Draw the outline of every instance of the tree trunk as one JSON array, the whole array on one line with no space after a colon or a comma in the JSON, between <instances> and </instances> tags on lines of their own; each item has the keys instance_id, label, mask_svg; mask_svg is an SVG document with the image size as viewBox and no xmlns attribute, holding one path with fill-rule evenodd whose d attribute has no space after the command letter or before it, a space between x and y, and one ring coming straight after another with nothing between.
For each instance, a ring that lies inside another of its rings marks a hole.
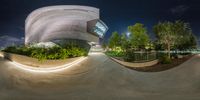
<instances>
[{"instance_id":1,"label":"tree trunk","mask_svg":"<svg viewBox=\"0 0 200 100\"><path fill-rule=\"evenodd\" d=\"M170 44L167 44L168 57L171 58L170 51Z\"/></svg>"}]
</instances>

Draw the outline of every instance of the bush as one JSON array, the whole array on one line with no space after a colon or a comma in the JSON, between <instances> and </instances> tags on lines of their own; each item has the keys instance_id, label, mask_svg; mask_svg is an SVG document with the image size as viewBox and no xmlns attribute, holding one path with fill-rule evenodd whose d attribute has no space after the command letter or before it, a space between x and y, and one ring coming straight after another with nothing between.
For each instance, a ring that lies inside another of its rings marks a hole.
<instances>
[{"instance_id":1,"label":"bush","mask_svg":"<svg viewBox=\"0 0 200 100\"><path fill-rule=\"evenodd\" d=\"M8 52L6 51L10 52L15 53L17 52L17 47L15 46L12 46L8 47L1 51Z\"/></svg>"},{"instance_id":2,"label":"bush","mask_svg":"<svg viewBox=\"0 0 200 100\"><path fill-rule=\"evenodd\" d=\"M130 62L134 61L135 59L135 57L134 52L130 51L127 51L125 54L124 59L125 61Z\"/></svg>"},{"instance_id":3,"label":"bush","mask_svg":"<svg viewBox=\"0 0 200 100\"><path fill-rule=\"evenodd\" d=\"M87 50L82 48L75 47L71 47L73 48L67 50L67 53L69 57L74 57L83 56L87 56Z\"/></svg>"},{"instance_id":4,"label":"bush","mask_svg":"<svg viewBox=\"0 0 200 100\"><path fill-rule=\"evenodd\" d=\"M64 48L57 46L56 46L49 48L32 47L20 46L18 47L14 46L10 46L12 47L8 47L3 50L5 52L13 53L17 54L24 55L31 57L36 58L41 61L44 60L51 60L60 59L64 59L72 57L74 57L87 56L88 52L86 49L78 47L79 46L71 46Z\"/></svg>"},{"instance_id":5,"label":"bush","mask_svg":"<svg viewBox=\"0 0 200 100\"><path fill-rule=\"evenodd\" d=\"M126 55L122 52L114 51L107 51L106 54L112 57L122 57Z\"/></svg>"},{"instance_id":6,"label":"bush","mask_svg":"<svg viewBox=\"0 0 200 100\"><path fill-rule=\"evenodd\" d=\"M170 58L166 55L163 55L160 59L161 63L164 64L170 64L172 62Z\"/></svg>"}]
</instances>

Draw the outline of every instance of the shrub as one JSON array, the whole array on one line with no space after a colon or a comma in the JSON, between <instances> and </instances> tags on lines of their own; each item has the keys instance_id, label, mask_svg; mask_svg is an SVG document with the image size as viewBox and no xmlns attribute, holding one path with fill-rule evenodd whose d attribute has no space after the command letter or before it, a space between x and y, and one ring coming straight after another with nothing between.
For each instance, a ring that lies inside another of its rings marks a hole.
<instances>
[{"instance_id":1,"label":"shrub","mask_svg":"<svg viewBox=\"0 0 200 100\"><path fill-rule=\"evenodd\" d=\"M87 56L87 51L84 49L76 47L72 47L72 48L67 50L67 53L69 57L74 57L83 56Z\"/></svg>"},{"instance_id":2,"label":"shrub","mask_svg":"<svg viewBox=\"0 0 200 100\"><path fill-rule=\"evenodd\" d=\"M41 61L49 59L51 60L60 59L64 59L72 57L87 56L88 52L87 49L78 47L79 46L72 46L72 45L65 48L61 48L63 47L56 46L49 48L32 47L20 46L18 47L14 46L8 47L3 50L5 52L14 53L22 55L30 56L31 57L36 58Z\"/></svg>"},{"instance_id":3,"label":"shrub","mask_svg":"<svg viewBox=\"0 0 200 100\"><path fill-rule=\"evenodd\" d=\"M9 52L16 53L17 51L17 47L15 46L12 46L8 47L1 51L7 52Z\"/></svg>"},{"instance_id":4,"label":"shrub","mask_svg":"<svg viewBox=\"0 0 200 100\"><path fill-rule=\"evenodd\" d=\"M107 51L106 54L113 57L121 57L125 56L124 53L125 52L112 51Z\"/></svg>"},{"instance_id":5,"label":"shrub","mask_svg":"<svg viewBox=\"0 0 200 100\"><path fill-rule=\"evenodd\" d=\"M134 54L132 51L128 51L125 53L124 60L128 62L134 61L134 57L135 59Z\"/></svg>"},{"instance_id":6,"label":"shrub","mask_svg":"<svg viewBox=\"0 0 200 100\"><path fill-rule=\"evenodd\" d=\"M161 63L164 64L170 64L172 62L170 58L166 55L163 55L160 59Z\"/></svg>"},{"instance_id":7,"label":"shrub","mask_svg":"<svg viewBox=\"0 0 200 100\"><path fill-rule=\"evenodd\" d=\"M36 58L41 61L44 60L48 59L46 58L45 49L43 48L31 48L30 51L31 49L30 53L31 51L31 55L27 55L34 58Z\"/></svg>"}]
</instances>

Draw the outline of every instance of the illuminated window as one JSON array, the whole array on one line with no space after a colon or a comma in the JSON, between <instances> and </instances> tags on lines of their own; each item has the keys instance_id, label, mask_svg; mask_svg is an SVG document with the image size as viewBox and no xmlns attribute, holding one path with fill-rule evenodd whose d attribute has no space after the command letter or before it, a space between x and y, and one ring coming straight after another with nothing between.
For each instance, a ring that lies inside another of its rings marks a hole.
<instances>
[{"instance_id":1,"label":"illuminated window","mask_svg":"<svg viewBox=\"0 0 200 100\"><path fill-rule=\"evenodd\" d=\"M89 21L88 24L88 31L97 35L101 38L103 38L103 36L104 36L108 29L108 27L104 24L105 23L100 20L91 20L93 21Z\"/></svg>"},{"instance_id":2,"label":"illuminated window","mask_svg":"<svg viewBox=\"0 0 200 100\"><path fill-rule=\"evenodd\" d=\"M102 23L98 22L97 23L94 28L94 32L96 33L101 37L103 37L105 33L107 30L107 29Z\"/></svg>"}]
</instances>

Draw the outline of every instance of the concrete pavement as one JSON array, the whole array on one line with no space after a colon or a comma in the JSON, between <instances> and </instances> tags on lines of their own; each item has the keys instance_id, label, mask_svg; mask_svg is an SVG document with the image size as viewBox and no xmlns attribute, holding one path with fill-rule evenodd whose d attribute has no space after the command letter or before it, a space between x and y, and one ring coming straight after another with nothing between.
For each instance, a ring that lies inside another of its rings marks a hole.
<instances>
[{"instance_id":1,"label":"concrete pavement","mask_svg":"<svg viewBox=\"0 0 200 100\"><path fill-rule=\"evenodd\" d=\"M95 54L90 54L88 58L83 62L78 65L72 67L68 69L62 71L51 73L39 73L26 71L18 68L9 61L1 58L0 61L0 100L134 100L179 100L177 99L186 100L200 100L200 55L195 56L186 62L179 66L175 68L166 71L158 72L140 72L128 69L118 64L111 60L105 55L101 53L97 53Z\"/></svg>"}]
</instances>

